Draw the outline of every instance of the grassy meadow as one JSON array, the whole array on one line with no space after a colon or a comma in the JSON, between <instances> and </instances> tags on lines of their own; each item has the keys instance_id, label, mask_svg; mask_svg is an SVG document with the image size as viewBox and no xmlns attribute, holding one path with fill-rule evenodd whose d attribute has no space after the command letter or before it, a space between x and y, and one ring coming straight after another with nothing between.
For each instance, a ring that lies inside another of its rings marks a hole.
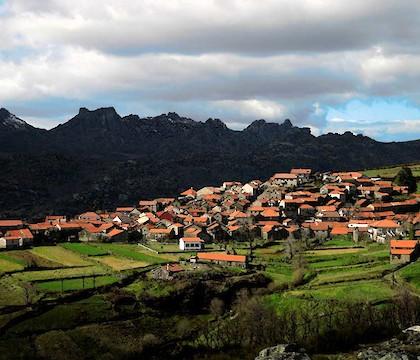
<instances>
[{"instance_id":1,"label":"grassy meadow","mask_svg":"<svg viewBox=\"0 0 420 360\"><path fill-rule=\"evenodd\" d=\"M403 166L395 166L391 167L387 167L372 169L370 169L363 171L363 174L370 177L376 177L393 178L395 177L402 167ZM415 164L411 165L407 165L407 167L411 168L412 172L415 177L420 177L420 164Z\"/></svg>"},{"instance_id":2,"label":"grassy meadow","mask_svg":"<svg viewBox=\"0 0 420 360\"><path fill-rule=\"evenodd\" d=\"M294 266L293 261L288 261L282 244L278 243L266 248L255 251L256 257L254 262L265 265L265 274L271 278L279 290L274 289L273 293L266 296L267 302L279 309L286 307L298 307L309 303L314 304L327 301L343 302L349 301L378 303L389 300L396 295L397 290L393 288L386 276L397 268L389 263L389 251L388 246L374 243L368 243L356 244L342 237L337 237L324 243L316 248L306 251L302 254L305 272L303 278L299 284L294 284ZM420 277L420 268L413 264L404 269L402 274L415 283ZM418 284L420 290L420 280Z\"/></svg>"}]
</instances>

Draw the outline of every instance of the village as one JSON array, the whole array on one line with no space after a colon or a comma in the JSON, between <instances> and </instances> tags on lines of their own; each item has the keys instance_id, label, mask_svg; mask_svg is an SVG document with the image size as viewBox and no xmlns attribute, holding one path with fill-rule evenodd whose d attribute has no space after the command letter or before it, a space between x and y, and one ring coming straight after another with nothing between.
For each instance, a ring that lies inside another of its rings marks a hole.
<instances>
[{"instance_id":1,"label":"village","mask_svg":"<svg viewBox=\"0 0 420 360\"><path fill-rule=\"evenodd\" d=\"M120 321L131 317L141 324L140 332L129 330L126 336L151 332L159 339L170 339L174 336L186 346L200 347L208 345L204 337L198 334L193 342L188 332L179 338L166 323L156 330L153 324L182 316L188 330L196 325L201 334L213 334L213 327L220 323L228 324L238 320L238 301L257 301L281 316L285 314L311 320L313 326L329 327L328 322L316 322L319 314L342 314L343 309L355 307L364 311L382 311L387 303L390 309L407 293L416 300L420 293L420 229L419 194L409 192L407 187L395 185L389 176L383 178L366 171L316 173L307 168L294 168L288 173L276 173L266 180L253 180L246 183L231 181L198 189L189 188L172 198L141 199L134 207L124 203L113 211L91 210L71 217L60 214L47 214L42 221L26 221L22 219L0 219L0 327L5 335L3 343L11 352L15 348L7 341L30 336L34 331L45 334L48 344L55 344L54 330L75 328L78 335L88 325L97 330L111 325L112 335L122 330L118 328ZM301 339L307 339L306 326L298 329ZM126 346L124 336L117 339ZM287 326L293 326L294 321L286 321ZM31 355L32 346L24 350Z\"/></svg>"},{"instance_id":2,"label":"village","mask_svg":"<svg viewBox=\"0 0 420 360\"><path fill-rule=\"evenodd\" d=\"M166 249L197 253L191 261L208 261L222 264L247 266L251 259L247 256L225 251L229 242L249 244L252 251L252 241L266 243L279 240L287 240L291 245L303 240L318 244L338 236L349 238L355 243L367 241L383 244L389 248L391 263L405 263L415 260L419 251L420 228L419 195L409 196L407 187L393 185L391 181L368 177L359 172L313 173L311 169L296 168L287 173L276 173L266 181L254 180L244 184L234 181L227 181L218 187L208 186L196 190L191 188L184 191L176 198L160 198L140 201L136 206L118 206L114 212L88 211L69 219L62 215L51 214L46 216L44 222L30 223L15 219L0 220L0 249L23 249L33 246L72 242L97 243L136 242L152 249Z\"/></svg>"}]
</instances>

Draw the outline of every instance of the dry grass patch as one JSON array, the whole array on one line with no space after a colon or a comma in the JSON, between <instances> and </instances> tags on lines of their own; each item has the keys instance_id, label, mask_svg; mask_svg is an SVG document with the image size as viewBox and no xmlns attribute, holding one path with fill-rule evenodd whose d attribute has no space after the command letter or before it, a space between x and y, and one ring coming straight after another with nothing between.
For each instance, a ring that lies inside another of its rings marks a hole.
<instances>
[{"instance_id":1,"label":"dry grass patch","mask_svg":"<svg viewBox=\"0 0 420 360\"><path fill-rule=\"evenodd\" d=\"M114 270L119 271L133 269L147 266L150 264L146 262L134 260L112 256L99 256L97 257L93 257L95 260L105 265L110 267Z\"/></svg>"},{"instance_id":2,"label":"dry grass patch","mask_svg":"<svg viewBox=\"0 0 420 360\"><path fill-rule=\"evenodd\" d=\"M6 259L0 258L0 273L6 273L11 272L20 271L24 269L24 267L23 265L13 261L10 261Z\"/></svg>"},{"instance_id":3,"label":"dry grass patch","mask_svg":"<svg viewBox=\"0 0 420 360\"><path fill-rule=\"evenodd\" d=\"M59 246L39 246L41 247L36 247L31 250L34 254L49 260L56 263L62 264L63 266L67 266L71 267L76 266L91 266L92 263L84 259L76 253L72 251L63 248Z\"/></svg>"}]
</instances>

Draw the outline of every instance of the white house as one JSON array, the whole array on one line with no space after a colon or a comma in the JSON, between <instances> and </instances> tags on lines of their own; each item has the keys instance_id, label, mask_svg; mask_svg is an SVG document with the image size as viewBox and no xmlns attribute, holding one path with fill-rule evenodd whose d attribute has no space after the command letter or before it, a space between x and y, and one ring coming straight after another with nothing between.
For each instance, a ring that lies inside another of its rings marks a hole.
<instances>
[{"instance_id":1,"label":"white house","mask_svg":"<svg viewBox=\"0 0 420 360\"><path fill-rule=\"evenodd\" d=\"M180 250L185 251L195 251L200 250L204 248L204 241L201 239L197 237L190 237L186 238L184 237L179 239L179 246Z\"/></svg>"}]
</instances>

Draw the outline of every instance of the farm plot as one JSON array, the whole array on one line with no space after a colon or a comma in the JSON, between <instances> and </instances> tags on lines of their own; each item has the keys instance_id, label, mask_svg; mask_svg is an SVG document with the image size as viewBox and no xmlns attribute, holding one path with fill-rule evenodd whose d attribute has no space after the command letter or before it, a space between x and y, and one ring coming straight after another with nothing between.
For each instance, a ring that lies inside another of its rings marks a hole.
<instances>
[{"instance_id":1,"label":"farm plot","mask_svg":"<svg viewBox=\"0 0 420 360\"><path fill-rule=\"evenodd\" d=\"M372 177L376 177L376 176L380 177L391 178L395 177L400 170L401 170L402 166L394 166L396 167L391 167L372 169L367 170L362 173L367 176ZM419 163L414 165L408 165L412 172L415 177L419 177L420 175L420 167Z\"/></svg>"},{"instance_id":2,"label":"farm plot","mask_svg":"<svg viewBox=\"0 0 420 360\"><path fill-rule=\"evenodd\" d=\"M94 288L99 287L117 282L120 279L116 276L112 275L105 275L103 276L99 276L82 278L70 279L57 280L45 281L36 283L36 287L41 290L48 292L63 292Z\"/></svg>"},{"instance_id":3,"label":"farm plot","mask_svg":"<svg viewBox=\"0 0 420 360\"><path fill-rule=\"evenodd\" d=\"M142 248L137 245L119 244L95 244L96 247L103 250L108 251L110 255L126 258L150 264L155 264L164 263L173 260L178 259L177 256L153 254Z\"/></svg>"},{"instance_id":4,"label":"farm plot","mask_svg":"<svg viewBox=\"0 0 420 360\"><path fill-rule=\"evenodd\" d=\"M25 320L14 326L7 331L7 335L18 336L23 336L26 334L38 333L58 329L70 329L87 322L103 322L111 319L113 315L111 304L101 295L95 295L86 299L76 302L59 305L37 316Z\"/></svg>"},{"instance_id":5,"label":"farm plot","mask_svg":"<svg viewBox=\"0 0 420 360\"><path fill-rule=\"evenodd\" d=\"M356 253L360 252L364 250L363 248L340 248L336 249L320 249L308 251L304 254L314 256L318 255L321 256L334 255L349 254Z\"/></svg>"},{"instance_id":6,"label":"farm plot","mask_svg":"<svg viewBox=\"0 0 420 360\"><path fill-rule=\"evenodd\" d=\"M25 293L23 287L19 285L19 283L13 280L12 276L4 276L0 278L0 307L8 306L21 305L25 305Z\"/></svg>"},{"instance_id":7,"label":"farm plot","mask_svg":"<svg viewBox=\"0 0 420 360\"><path fill-rule=\"evenodd\" d=\"M323 243L323 247L353 247L358 245L352 241L354 240L348 238L348 236L336 236L334 238Z\"/></svg>"},{"instance_id":8,"label":"farm plot","mask_svg":"<svg viewBox=\"0 0 420 360\"><path fill-rule=\"evenodd\" d=\"M363 281L349 282L342 284L335 284L331 286L322 286L312 289L306 289L289 291L286 295L288 296L313 299L318 300L328 300L349 301L347 300L362 302L368 301L377 302L386 300L391 298L395 295L395 291L385 282L381 280L374 280L370 281Z\"/></svg>"},{"instance_id":9,"label":"farm plot","mask_svg":"<svg viewBox=\"0 0 420 360\"><path fill-rule=\"evenodd\" d=\"M365 280L379 278L383 277L385 273L393 268L391 264L383 264L374 266L370 264L365 266L345 267L338 269L331 270L318 273L317 277L310 283L314 285L334 283L344 282L348 281Z\"/></svg>"},{"instance_id":10,"label":"farm plot","mask_svg":"<svg viewBox=\"0 0 420 360\"><path fill-rule=\"evenodd\" d=\"M97 257L93 257L95 260L111 268L116 271L120 271L138 268L144 267L150 265L150 263L142 261L138 261L125 258L123 258L112 256L99 256Z\"/></svg>"},{"instance_id":11,"label":"farm plot","mask_svg":"<svg viewBox=\"0 0 420 360\"><path fill-rule=\"evenodd\" d=\"M25 267L25 263L11 257L7 256L3 254L0 254L0 274L3 273L7 273L24 270Z\"/></svg>"},{"instance_id":12,"label":"farm plot","mask_svg":"<svg viewBox=\"0 0 420 360\"><path fill-rule=\"evenodd\" d=\"M58 279L85 276L100 275L104 275L110 272L102 266L97 265L97 266L82 267L66 268L51 270L31 271L16 273L10 276L14 279L27 282Z\"/></svg>"},{"instance_id":13,"label":"farm plot","mask_svg":"<svg viewBox=\"0 0 420 360\"><path fill-rule=\"evenodd\" d=\"M59 268L63 267L63 265L47 259L43 257L37 255L29 250L16 250L12 251L9 251L5 254L10 258L15 260L23 265L28 268Z\"/></svg>"},{"instance_id":14,"label":"farm plot","mask_svg":"<svg viewBox=\"0 0 420 360\"><path fill-rule=\"evenodd\" d=\"M59 245L66 249L70 250L79 254L87 256L96 256L107 255L108 251L99 248L90 244L82 243L65 243Z\"/></svg>"},{"instance_id":15,"label":"farm plot","mask_svg":"<svg viewBox=\"0 0 420 360\"><path fill-rule=\"evenodd\" d=\"M41 247L36 247L31 250L31 252L38 256L42 257L46 259L60 264L67 267L78 266L91 266L92 263L84 259L79 255L73 251L67 250L60 246L39 246Z\"/></svg>"}]
</instances>

